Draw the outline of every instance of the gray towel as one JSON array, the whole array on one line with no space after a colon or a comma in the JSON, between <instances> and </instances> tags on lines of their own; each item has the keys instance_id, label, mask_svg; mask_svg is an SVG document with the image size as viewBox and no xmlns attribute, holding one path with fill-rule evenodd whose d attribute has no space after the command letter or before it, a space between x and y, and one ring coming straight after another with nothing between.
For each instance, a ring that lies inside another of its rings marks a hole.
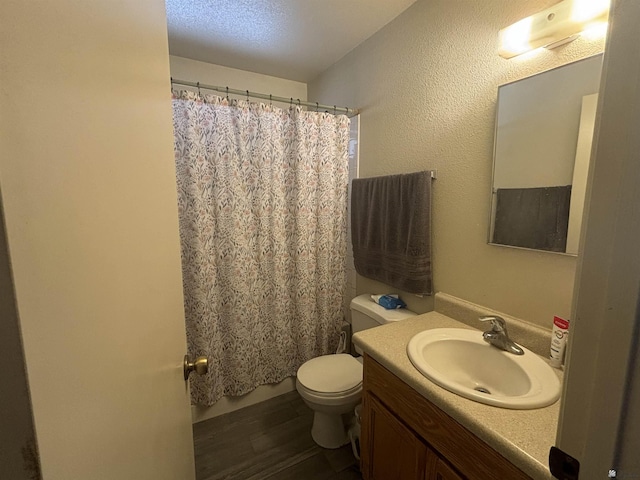
<instances>
[{"instance_id":1,"label":"gray towel","mask_svg":"<svg viewBox=\"0 0 640 480\"><path fill-rule=\"evenodd\" d=\"M559 252L566 252L566 247L571 190L571 185L566 186L527 188L497 189L496 210L492 243Z\"/></svg>"},{"instance_id":2,"label":"gray towel","mask_svg":"<svg viewBox=\"0 0 640 480\"><path fill-rule=\"evenodd\" d=\"M380 281L393 287L411 293L432 295L433 291L432 282L431 251L431 171L415 172L417 173L358 179L354 179L352 185L351 217L353 254L356 271L363 276Z\"/></svg>"}]
</instances>

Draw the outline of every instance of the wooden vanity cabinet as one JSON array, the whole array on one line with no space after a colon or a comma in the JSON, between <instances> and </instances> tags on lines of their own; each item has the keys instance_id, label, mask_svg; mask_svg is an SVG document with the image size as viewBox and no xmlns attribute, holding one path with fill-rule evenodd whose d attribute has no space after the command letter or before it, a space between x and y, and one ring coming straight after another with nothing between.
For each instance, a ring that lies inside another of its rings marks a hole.
<instances>
[{"instance_id":1,"label":"wooden vanity cabinet","mask_svg":"<svg viewBox=\"0 0 640 480\"><path fill-rule=\"evenodd\" d=\"M363 455L363 460L367 458L368 471L363 478L374 480L412 480L416 479L425 480L435 479L440 480L464 480L461 476L432 450L427 445L423 440L407 427L372 394L368 399L367 418L369 427L368 432L370 443L364 444L368 446L368 455ZM378 452L384 452L383 456Z\"/></svg>"},{"instance_id":2,"label":"wooden vanity cabinet","mask_svg":"<svg viewBox=\"0 0 640 480\"><path fill-rule=\"evenodd\" d=\"M401 422L383 405L379 402L375 396L370 396L367 404L364 408L365 412L363 419L367 419L368 429L368 440L365 447L370 455L362 455L363 461L366 456L369 461L369 474L364 477L373 480L400 479L421 479L425 477L427 447L416 435ZM385 452L383 456L377 452Z\"/></svg>"},{"instance_id":3,"label":"wooden vanity cabinet","mask_svg":"<svg viewBox=\"0 0 640 480\"><path fill-rule=\"evenodd\" d=\"M361 449L361 467L364 480L532 480L528 476L449 416L370 357L365 354L364 373Z\"/></svg>"},{"instance_id":4,"label":"wooden vanity cabinet","mask_svg":"<svg viewBox=\"0 0 640 480\"><path fill-rule=\"evenodd\" d=\"M445 461L433 453L432 457L433 461L427 468L427 476L423 478L430 480L464 480L464 478L459 474Z\"/></svg>"}]
</instances>

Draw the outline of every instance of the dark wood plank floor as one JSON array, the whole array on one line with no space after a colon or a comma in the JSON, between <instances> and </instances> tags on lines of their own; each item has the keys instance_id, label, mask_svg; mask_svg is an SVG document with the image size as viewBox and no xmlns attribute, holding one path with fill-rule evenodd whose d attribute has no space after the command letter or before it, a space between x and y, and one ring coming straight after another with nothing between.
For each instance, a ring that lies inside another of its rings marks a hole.
<instances>
[{"instance_id":1,"label":"dark wood plank floor","mask_svg":"<svg viewBox=\"0 0 640 480\"><path fill-rule=\"evenodd\" d=\"M194 424L195 459L197 480L219 480L223 479L250 480L362 480L359 469L350 445L334 450L323 449L314 443L310 433L313 413L304 403L298 393L294 391L246 408Z\"/></svg>"}]
</instances>

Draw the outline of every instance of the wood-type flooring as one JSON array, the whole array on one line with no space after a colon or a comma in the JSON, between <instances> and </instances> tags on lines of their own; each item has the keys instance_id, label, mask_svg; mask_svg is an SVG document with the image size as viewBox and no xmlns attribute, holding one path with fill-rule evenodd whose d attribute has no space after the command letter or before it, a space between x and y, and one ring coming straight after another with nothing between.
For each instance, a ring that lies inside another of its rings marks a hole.
<instances>
[{"instance_id":1,"label":"wood-type flooring","mask_svg":"<svg viewBox=\"0 0 640 480\"><path fill-rule=\"evenodd\" d=\"M362 480L357 463L349 444L334 450L323 449L314 443L311 436L313 413L304 403L298 393L294 391L242 409L198 423L193 425L195 452L196 480Z\"/></svg>"}]
</instances>

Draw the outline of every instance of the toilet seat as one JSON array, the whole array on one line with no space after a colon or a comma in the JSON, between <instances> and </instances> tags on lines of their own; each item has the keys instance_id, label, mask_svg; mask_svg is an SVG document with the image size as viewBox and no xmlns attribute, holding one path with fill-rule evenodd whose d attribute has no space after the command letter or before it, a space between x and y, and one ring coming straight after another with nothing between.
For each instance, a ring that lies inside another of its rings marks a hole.
<instances>
[{"instance_id":1,"label":"toilet seat","mask_svg":"<svg viewBox=\"0 0 640 480\"><path fill-rule=\"evenodd\" d=\"M328 399L349 397L354 394L360 394L362 390L362 381L357 385L351 389L339 392L319 392L309 389L300 382L299 383L303 390L307 393L306 394L320 399L324 398Z\"/></svg>"},{"instance_id":2,"label":"toilet seat","mask_svg":"<svg viewBox=\"0 0 640 480\"><path fill-rule=\"evenodd\" d=\"M297 378L300 385L307 391L317 397L324 398L349 396L360 392L362 388L363 371L362 364L349 354L333 354L317 357L306 362L298 369Z\"/></svg>"}]
</instances>

